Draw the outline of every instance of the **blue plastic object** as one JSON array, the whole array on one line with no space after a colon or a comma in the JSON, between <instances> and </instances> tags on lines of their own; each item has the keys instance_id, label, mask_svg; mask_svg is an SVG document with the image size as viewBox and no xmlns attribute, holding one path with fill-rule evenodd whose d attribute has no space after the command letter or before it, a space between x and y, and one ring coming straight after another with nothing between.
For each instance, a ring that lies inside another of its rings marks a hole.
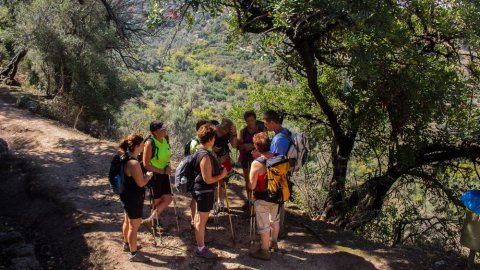
<instances>
[{"instance_id":1,"label":"blue plastic object","mask_svg":"<svg viewBox=\"0 0 480 270\"><path fill-rule=\"evenodd\" d=\"M466 207L476 214L480 214L480 190L472 190L465 192L461 197L461 199Z\"/></svg>"}]
</instances>

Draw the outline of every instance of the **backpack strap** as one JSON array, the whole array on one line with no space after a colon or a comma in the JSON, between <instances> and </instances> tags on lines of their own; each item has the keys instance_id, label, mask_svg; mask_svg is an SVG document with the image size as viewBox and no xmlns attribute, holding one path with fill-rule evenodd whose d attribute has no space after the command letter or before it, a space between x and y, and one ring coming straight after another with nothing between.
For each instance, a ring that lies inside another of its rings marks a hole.
<instances>
[{"instance_id":1,"label":"backpack strap","mask_svg":"<svg viewBox=\"0 0 480 270\"><path fill-rule=\"evenodd\" d=\"M298 152L298 148L293 141L291 137L291 132L287 130L288 131L290 135L289 135L282 133L280 133L282 132L275 134L280 136L286 138L289 140L289 145L288 149L289 148L293 145Z\"/></svg>"},{"instance_id":2,"label":"backpack strap","mask_svg":"<svg viewBox=\"0 0 480 270\"><path fill-rule=\"evenodd\" d=\"M267 159L265 157L261 156L255 159L255 161L257 161L265 165L266 165L267 161Z\"/></svg>"},{"instance_id":3,"label":"backpack strap","mask_svg":"<svg viewBox=\"0 0 480 270\"><path fill-rule=\"evenodd\" d=\"M156 157L154 158L158 159L158 153L157 148L155 142L155 141L152 136L151 134L150 136L149 136L145 139L145 143L146 142L150 141L152 146L152 153L151 158ZM168 141L167 142L168 144Z\"/></svg>"},{"instance_id":4,"label":"backpack strap","mask_svg":"<svg viewBox=\"0 0 480 270\"><path fill-rule=\"evenodd\" d=\"M128 153L123 153L120 157L120 162L121 166L120 175L123 182L125 178L125 171L124 173L125 166L127 162L134 159L134 158L129 156Z\"/></svg>"}]
</instances>

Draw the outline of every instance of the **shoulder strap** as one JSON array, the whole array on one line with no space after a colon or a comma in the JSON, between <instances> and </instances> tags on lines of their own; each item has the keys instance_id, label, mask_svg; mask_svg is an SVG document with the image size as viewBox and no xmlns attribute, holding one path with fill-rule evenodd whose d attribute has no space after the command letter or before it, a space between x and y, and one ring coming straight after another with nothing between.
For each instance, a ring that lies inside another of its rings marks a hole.
<instances>
[{"instance_id":1,"label":"shoulder strap","mask_svg":"<svg viewBox=\"0 0 480 270\"><path fill-rule=\"evenodd\" d=\"M288 131L290 135L285 134L280 132L275 135L278 135L282 137L287 138L289 141L289 149L291 145L294 145L295 149L296 147L296 146L291 137L292 132L291 134L291 132L287 130Z\"/></svg>"},{"instance_id":2,"label":"shoulder strap","mask_svg":"<svg viewBox=\"0 0 480 270\"><path fill-rule=\"evenodd\" d=\"M150 141L152 146L152 153L151 158L155 157L156 158L158 159L158 155L157 146L156 146L154 138L153 139L152 135L149 135L145 140L145 142ZM168 139L167 142L168 144Z\"/></svg>"},{"instance_id":3,"label":"shoulder strap","mask_svg":"<svg viewBox=\"0 0 480 270\"><path fill-rule=\"evenodd\" d=\"M265 165L266 165L267 161L267 159L265 157L261 156L259 157L254 160L262 163Z\"/></svg>"},{"instance_id":4,"label":"shoulder strap","mask_svg":"<svg viewBox=\"0 0 480 270\"><path fill-rule=\"evenodd\" d=\"M127 153L125 153L120 156L120 164L121 169L120 170L120 175L122 180L122 182L125 177L125 173L124 171L126 163L134 158L129 156Z\"/></svg>"}]
</instances>

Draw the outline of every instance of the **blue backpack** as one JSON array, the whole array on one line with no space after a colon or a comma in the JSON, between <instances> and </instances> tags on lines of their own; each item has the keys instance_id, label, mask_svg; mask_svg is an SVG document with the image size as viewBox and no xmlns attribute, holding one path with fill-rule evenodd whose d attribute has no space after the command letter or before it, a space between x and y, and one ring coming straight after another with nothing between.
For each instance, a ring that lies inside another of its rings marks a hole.
<instances>
[{"instance_id":1,"label":"blue backpack","mask_svg":"<svg viewBox=\"0 0 480 270\"><path fill-rule=\"evenodd\" d=\"M122 153L124 154L116 154L113 158L111 162L109 173L109 180L111 187L114 192L114 193L119 194L123 192L124 190L124 167L125 163L131 159L126 153Z\"/></svg>"}]
</instances>

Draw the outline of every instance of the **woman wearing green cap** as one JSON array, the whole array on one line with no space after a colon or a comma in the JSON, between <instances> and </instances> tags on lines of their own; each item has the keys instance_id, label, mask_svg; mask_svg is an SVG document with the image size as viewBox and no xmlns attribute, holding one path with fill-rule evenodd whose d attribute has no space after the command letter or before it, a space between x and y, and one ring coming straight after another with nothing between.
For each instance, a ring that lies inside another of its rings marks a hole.
<instances>
[{"instance_id":1,"label":"woman wearing green cap","mask_svg":"<svg viewBox=\"0 0 480 270\"><path fill-rule=\"evenodd\" d=\"M142 221L142 224L150 231L152 231L152 224L158 220L159 216L169 205L173 201L173 196L170 184L169 176L171 172L170 161L171 153L170 146L166 138L167 132L165 124L160 121L153 121L150 125L150 130L152 134L145 142L143 157L143 163L146 170L153 172L153 176L149 184L152 192L152 196L154 200L154 209L150 217Z\"/></svg>"}]
</instances>

